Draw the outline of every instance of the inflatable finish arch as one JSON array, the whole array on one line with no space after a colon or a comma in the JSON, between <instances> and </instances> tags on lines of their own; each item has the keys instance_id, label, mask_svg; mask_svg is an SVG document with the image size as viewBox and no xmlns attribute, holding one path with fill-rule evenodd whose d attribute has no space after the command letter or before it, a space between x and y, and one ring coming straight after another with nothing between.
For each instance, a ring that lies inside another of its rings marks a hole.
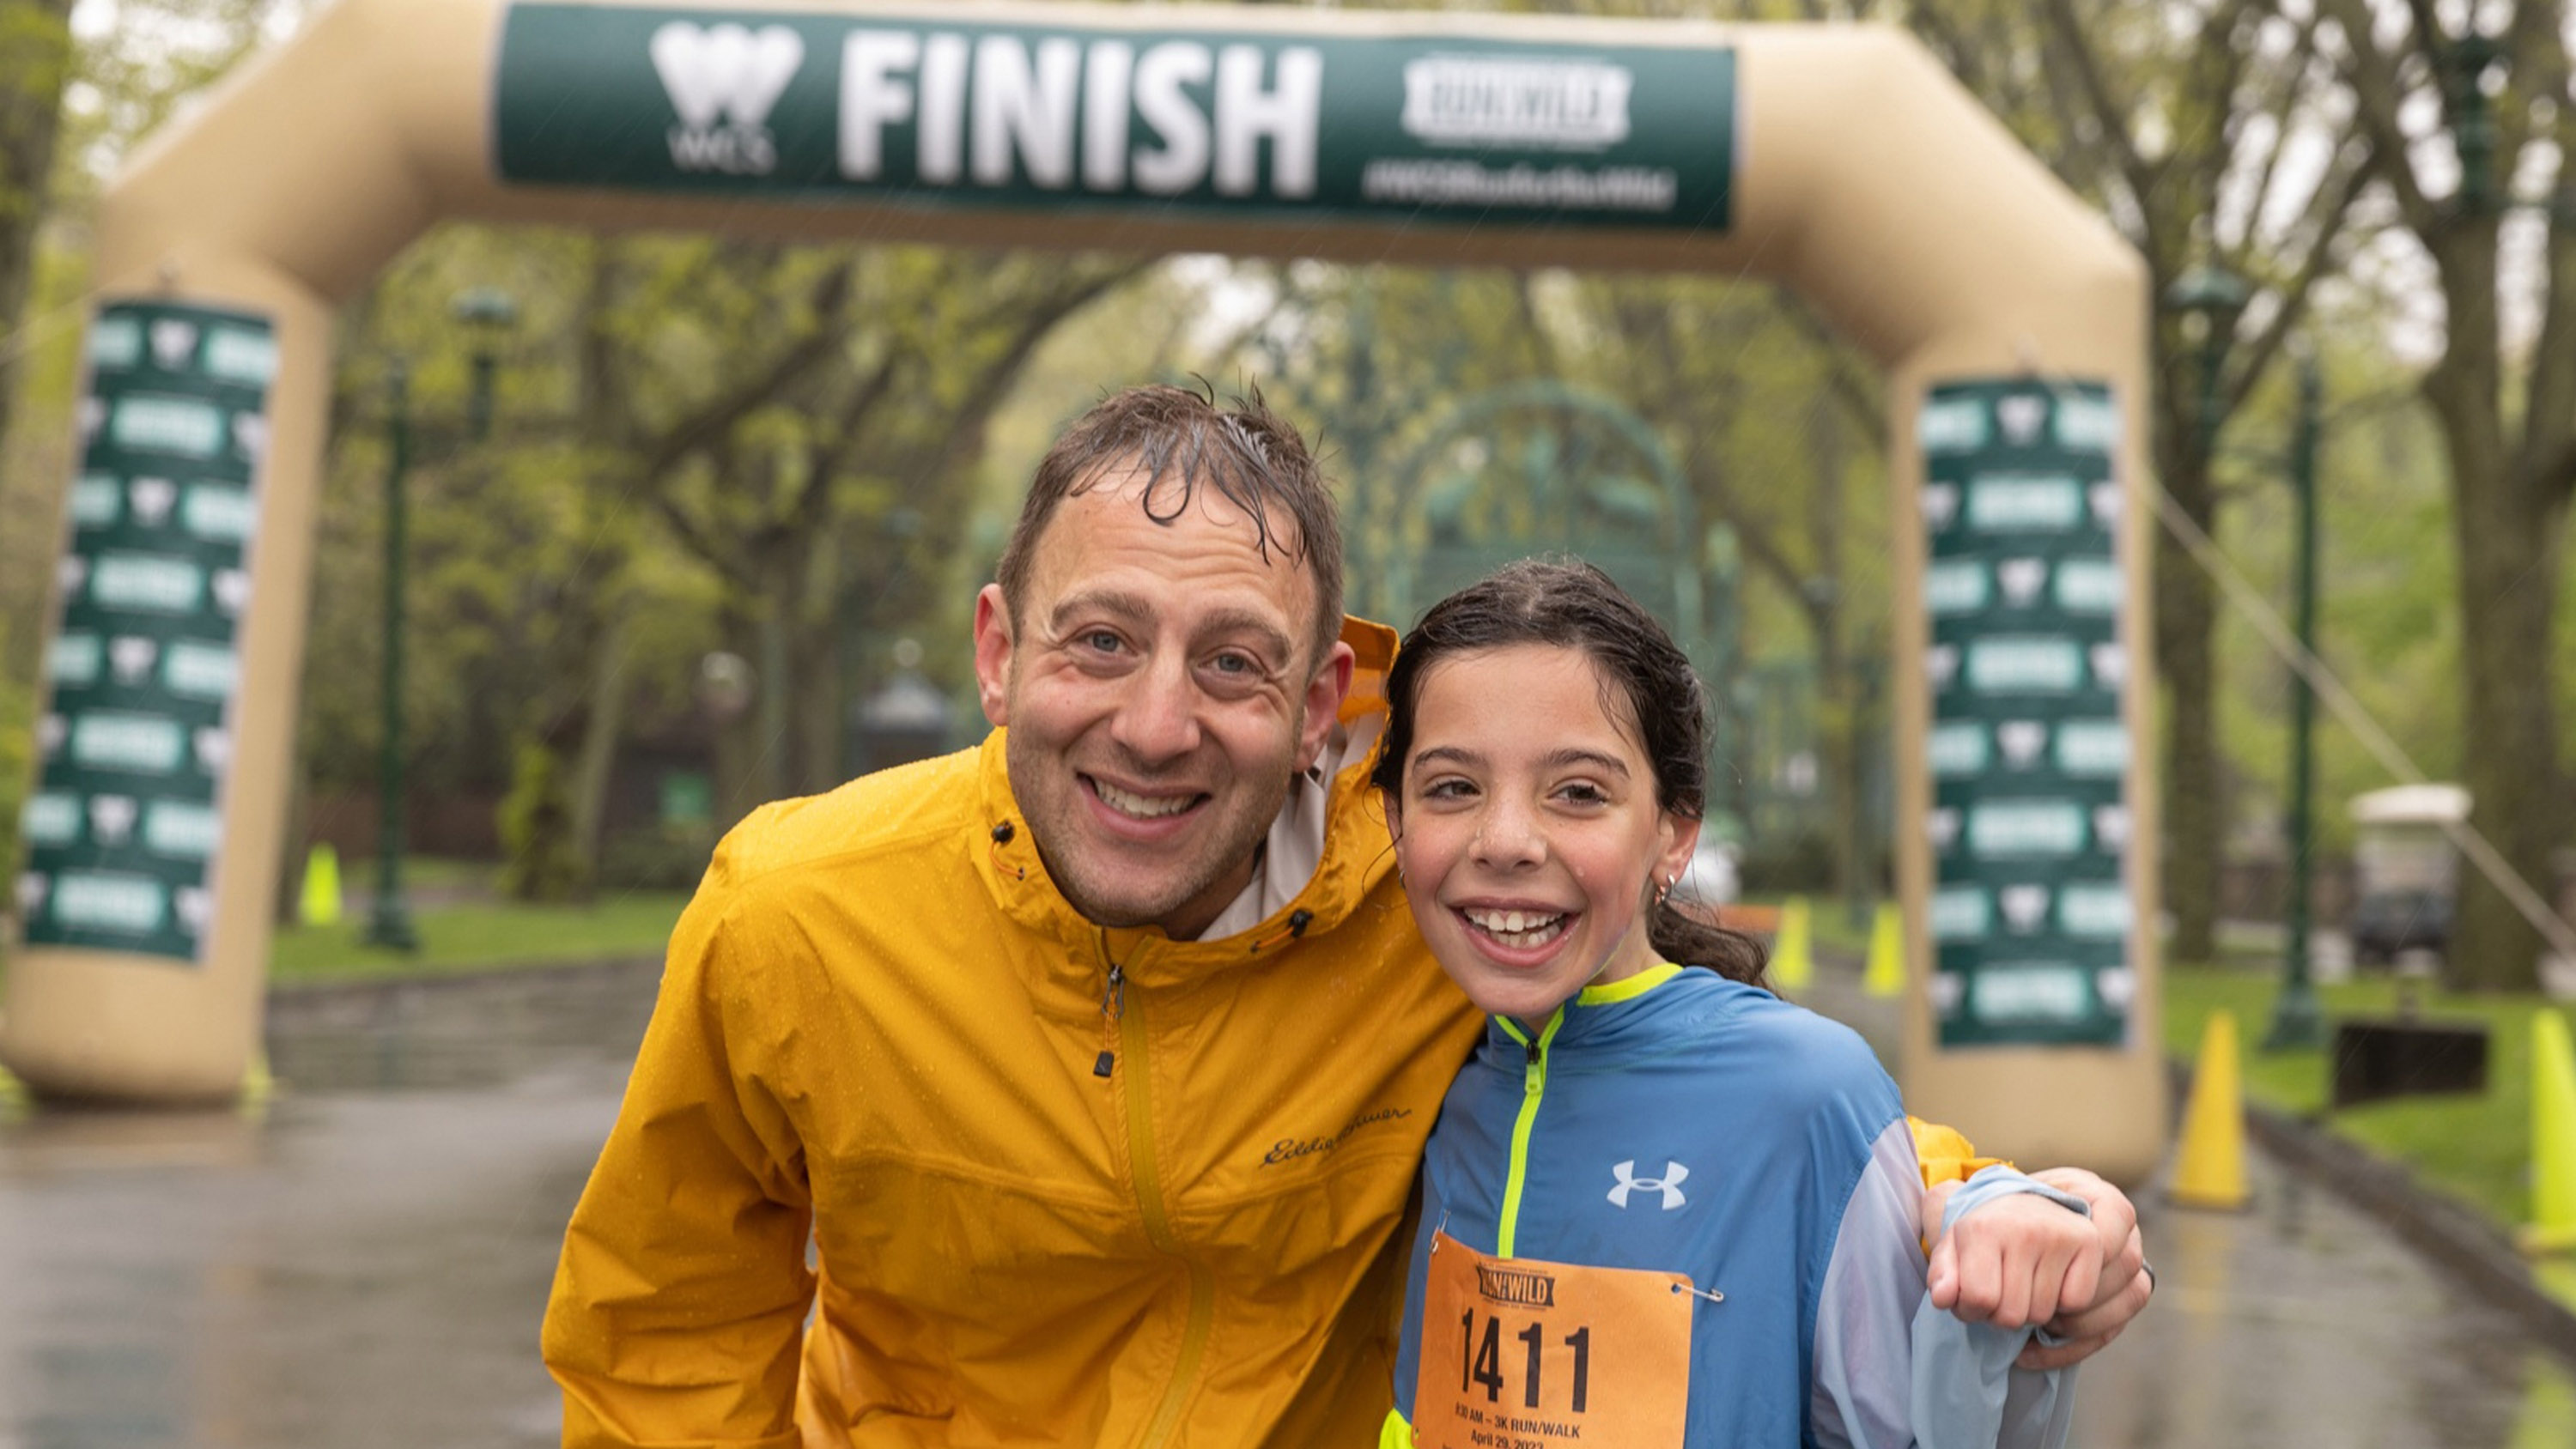
<instances>
[{"instance_id":1,"label":"inflatable finish arch","mask_svg":"<svg viewBox=\"0 0 2576 1449\"><path fill-rule=\"evenodd\" d=\"M221 1098L255 1052L296 704L334 307L439 219L751 231L802 238L1298 255L1341 261L1759 272L1792 285L1887 368L1898 577L1899 872L1911 966L1904 1075L1911 1104L2007 1152L2142 1177L2162 1141L2156 948L2142 437L2148 302L2143 264L1903 35L1889 30L1252 9L938 3L777 6L342 0L141 155L103 201L80 472L74 486L18 901L27 939L8 972L0 1055L40 1092L146 1101Z\"/></svg>"}]
</instances>

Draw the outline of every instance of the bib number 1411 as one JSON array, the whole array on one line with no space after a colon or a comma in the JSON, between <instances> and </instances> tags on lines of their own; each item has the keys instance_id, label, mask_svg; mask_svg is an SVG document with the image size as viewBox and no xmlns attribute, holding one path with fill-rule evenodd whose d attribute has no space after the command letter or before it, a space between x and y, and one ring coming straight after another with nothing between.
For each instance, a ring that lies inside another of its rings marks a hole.
<instances>
[{"instance_id":1,"label":"bib number 1411","mask_svg":"<svg viewBox=\"0 0 2576 1449\"><path fill-rule=\"evenodd\" d=\"M1412 1423L1414 1442L1425 1449L1575 1449L1604 1444L1626 1449L1680 1449L1686 1426L1693 1288L1683 1275L1491 1257L1436 1233L1427 1275Z\"/></svg>"},{"instance_id":2,"label":"bib number 1411","mask_svg":"<svg viewBox=\"0 0 2576 1449\"><path fill-rule=\"evenodd\" d=\"M1482 1316L1480 1333L1478 1312L1471 1308L1461 1315L1460 1395L1464 1398L1480 1385L1487 1403L1501 1403L1508 1384L1503 1362L1504 1321L1498 1316ZM1548 1326L1533 1320L1511 1337L1524 1347L1521 1404L1526 1409L1542 1408ZM1570 1413L1581 1414L1588 1410L1591 1330L1587 1325L1564 1335L1561 1342L1572 1356L1570 1401L1565 1405Z\"/></svg>"}]
</instances>

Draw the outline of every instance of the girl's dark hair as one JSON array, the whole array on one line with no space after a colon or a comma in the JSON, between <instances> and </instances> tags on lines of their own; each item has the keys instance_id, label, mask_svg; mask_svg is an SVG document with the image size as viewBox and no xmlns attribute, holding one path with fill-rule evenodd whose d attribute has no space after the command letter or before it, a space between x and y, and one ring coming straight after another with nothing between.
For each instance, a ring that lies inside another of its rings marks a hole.
<instances>
[{"instance_id":1,"label":"girl's dark hair","mask_svg":"<svg viewBox=\"0 0 2576 1449\"><path fill-rule=\"evenodd\" d=\"M1655 775L1658 804L1666 812L1697 821L1705 817L1708 714L1704 691L1686 656L1661 624L1597 568L1571 558L1518 561L1435 604L1401 643L1388 680L1389 719L1371 780L1392 801L1400 801L1422 679L1432 666L1457 655L1525 644L1553 645L1582 650L1603 676L1606 708L1634 729ZM1684 911L1660 895L1648 912L1649 939L1665 960L1709 968L1728 978L1767 989L1765 949L1753 937Z\"/></svg>"}]
</instances>

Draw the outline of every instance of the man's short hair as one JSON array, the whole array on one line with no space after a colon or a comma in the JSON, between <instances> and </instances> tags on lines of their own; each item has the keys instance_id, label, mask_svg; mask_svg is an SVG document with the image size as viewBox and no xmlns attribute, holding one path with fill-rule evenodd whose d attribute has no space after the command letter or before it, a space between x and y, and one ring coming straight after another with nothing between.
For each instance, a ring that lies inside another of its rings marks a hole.
<instances>
[{"instance_id":1,"label":"man's short hair","mask_svg":"<svg viewBox=\"0 0 2576 1449\"><path fill-rule=\"evenodd\" d=\"M1211 487L1250 518L1265 561L1274 545L1305 566L1314 582L1317 608L1307 665L1317 665L1341 632L1343 592L1343 548L1335 505L1312 454L1294 427L1267 408L1255 388L1221 406L1213 393L1153 384L1114 392L1067 427L1042 460L995 572L1016 629L1038 541L1062 500L1087 491L1127 466L1146 476L1141 503L1149 519L1165 524L1183 515L1201 485Z\"/></svg>"}]
</instances>

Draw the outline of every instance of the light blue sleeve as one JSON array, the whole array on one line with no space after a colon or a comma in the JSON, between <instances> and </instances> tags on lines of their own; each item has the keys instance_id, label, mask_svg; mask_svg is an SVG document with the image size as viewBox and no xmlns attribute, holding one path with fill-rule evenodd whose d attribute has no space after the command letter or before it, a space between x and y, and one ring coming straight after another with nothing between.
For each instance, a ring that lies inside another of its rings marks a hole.
<instances>
[{"instance_id":1,"label":"light blue sleeve","mask_svg":"<svg viewBox=\"0 0 2576 1449\"><path fill-rule=\"evenodd\" d=\"M2059 1449L2067 1438L2074 1396L2074 1368L2044 1371L2017 1370L2013 1361L2038 1329L2004 1330L1991 1325L1966 1322L1934 1306L1926 1296L1915 1309L1911 1333L1912 1364L1911 1403L1915 1442L1923 1449ZM2089 1216L2089 1204L2005 1167L1990 1167L1969 1180L1949 1201L1942 1224L1945 1234L1964 1215L1999 1198L2023 1192L2040 1193L2076 1213Z\"/></svg>"},{"instance_id":2,"label":"light blue sleeve","mask_svg":"<svg viewBox=\"0 0 2576 1449\"><path fill-rule=\"evenodd\" d=\"M1871 1155L1849 1197L1821 1283L1816 1308L1808 1415L1814 1443L1821 1449L1904 1449L1914 1443L1911 1391L1913 1342L1909 1329L1924 1298L1927 1263L1921 1244L1922 1184L1910 1127L1901 1115L1871 1144Z\"/></svg>"}]
</instances>

